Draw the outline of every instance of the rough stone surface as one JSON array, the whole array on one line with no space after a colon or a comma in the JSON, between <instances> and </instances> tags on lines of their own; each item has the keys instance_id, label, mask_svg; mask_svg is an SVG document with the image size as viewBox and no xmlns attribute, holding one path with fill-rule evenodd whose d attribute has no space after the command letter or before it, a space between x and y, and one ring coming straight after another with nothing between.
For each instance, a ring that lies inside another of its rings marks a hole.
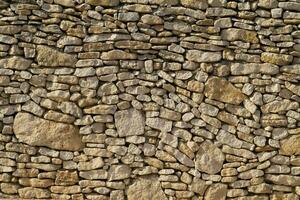
<instances>
[{"instance_id":1,"label":"rough stone surface","mask_svg":"<svg viewBox=\"0 0 300 200\"><path fill-rule=\"evenodd\" d=\"M224 155L220 149L210 142L206 142L206 141L202 143L196 155L196 161L195 159L196 167L199 171L201 171L210 174L214 174L218 173L221 169L224 161L225 159Z\"/></svg>"},{"instance_id":2,"label":"rough stone surface","mask_svg":"<svg viewBox=\"0 0 300 200\"><path fill-rule=\"evenodd\" d=\"M154 177L149 177L141 178L137 179L134 183L130 185L127 191L127 196L128 200L132 200L137 199L146 200L150 199L157 200L167 200L167 198L163 191L161 187L161 185L157 178L158 177L152 176Z\"/></svg>"},{"instance_id":3,"label":"rough stone surface","mask_svg":"<svg viewBox=\"0 0 300 200\"><path fill-rule=\"evenodd\" d=\"M211 99L232 104L239 104L246 98L244 94L238 89L234 87L231 83L226 80L221 78L213 77L206 82L205 86L205 90L204 92L205 96Z\"/></svg>"},{"instance_id":4,"label":"rough stone surface","mask_svg":"<svg viewBox=\"0 0 300 200\"><path fill-rule=\"evenodd\" d=\"M145 120L143 115L139 110L133 109L128 109L130 110L119 111L114 114L115 122L119 137L123 137L135 135L142 135L144 134Z\"/></svg>"},{"instance_id":5,"label":"rough stone surface","mask_svg":"<svg viewBox=\"0 0 300 200\"><path fill-rule=\"evenodd\" d=\"M300 116L300 0L239 0L13 0L0 0L0 199L125 200L151 199L164 200L190 199L197 200L300 200L300 154L299 150Z\"/></svg>"},{"instance_id":6,"label":"rough stone surface","mask_svg":"<svg viewBox=\"0 0 300 200\"><path fill-rule=\"evenodd\" d=\"M293 135L288 138L281 141L281 145L280 152L281 153L285 155L300 155L300 135Z\"/></svg>"},{"instance_id":7,"label":"rough stone surface","mask_svg":"<svg viewBox=\"0 0 300 200\"><path fill-rule=\"evenodd\" d=\"M49 47L42 45L38 45L36 51L37 49L37 56L36 58L39 65L50 67L57 67L64 66L75 67L75 63L77 62L76 56L64 53Z\"/></svg>"},{"instance_id":8,"label":"rough stone surface","mask_svg":"<svg viewBox=\"0 0 300 200\"><path fill-rule=\"evenodd\" d=\"M18 113L15 118L13 128L16 135L19 141L30 145L37 146L44 146L52 148L61 150L65 150L76 151L82 149L83 145L79 132L78 128L74 126L42 119L30 114L26 113Z\"/></svg>"}]
</instances>

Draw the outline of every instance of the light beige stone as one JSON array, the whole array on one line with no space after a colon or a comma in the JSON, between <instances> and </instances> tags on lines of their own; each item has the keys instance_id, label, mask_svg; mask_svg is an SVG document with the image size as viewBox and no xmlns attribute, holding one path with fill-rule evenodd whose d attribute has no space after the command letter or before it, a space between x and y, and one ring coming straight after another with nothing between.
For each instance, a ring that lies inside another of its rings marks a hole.
<instances>
[{"instance_id":1,"label":"light beige stone","mask_svg":"<svg viewBox=\"0 0 300 200\"><path fill-rule=\"evenodd\" d=\"M162 189L161 186L160 182L158 181L158 177L154 176L150 176L146 177L141 177L136 179L134 183L130 185L127 191L127 196L128 200L137 200L135 199L144 200L150 200L148 199L155 200L167 200L167 198Z\"/></svg>"},{"instance_id":2,"label":"light beige stone","mask_svg":"<svg viewBox=\"0 0 300 200\"><path fill-rule=\"evenodd\" d=\"M77 127L75 126L51 121L36 117L34 115L27 113L21 112L16 115L14 122L13 129L15 134L19 141L34 146L44 146L55 149L62 150L78 151L78 150L82 149L83 145L79 131Z\"/></svg>"},{"instance_id":3,"label":"light beige stone","mask_svg":"<svg viewBox=\"0 0 300 200\"><path fill-rule=\"evenodd\" d=\"M228 81L224 79L216 77L214 77L210 79L205 83L205 88L204 92L205 96L209 98L210 99L216 100L227 103L237 105L241 103L246 97L240 90L235 87Z\"/></svg>"},{"instance_id":4,"label":"light beige stone","mask_svg":"<svg viewBox=\"0 0 300 200\"><path fill-rule=\"evenodd\" d=\"M36 51L37 49L37 55L36 59L39 65L43 66L52 67L59 67L63 66L70 67L75 67L77 60L76 56L74 55L61 52L53 48L46 46L42 45L38 45Z\"/></svg>"}]
</instances>

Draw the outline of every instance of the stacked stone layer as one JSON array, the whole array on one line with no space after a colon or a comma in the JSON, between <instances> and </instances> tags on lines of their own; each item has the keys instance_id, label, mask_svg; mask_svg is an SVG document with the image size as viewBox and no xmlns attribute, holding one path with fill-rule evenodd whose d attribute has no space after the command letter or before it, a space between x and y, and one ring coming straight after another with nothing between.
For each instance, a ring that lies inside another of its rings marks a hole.
<instances>
[{"instance_id":1,"label":"stacked stone layer","mask_svg":"<svg viewBox=\"0 0 300 200\"><path fill-rule=\"evenodd\" d=\"M215 0L14 0L10 1L0 0L0 199L25 199L158 200L177 199L210 200L299 200L300 192L300 30L300 0L266 0L237 1Z\"/></svg>"}]
</instances>

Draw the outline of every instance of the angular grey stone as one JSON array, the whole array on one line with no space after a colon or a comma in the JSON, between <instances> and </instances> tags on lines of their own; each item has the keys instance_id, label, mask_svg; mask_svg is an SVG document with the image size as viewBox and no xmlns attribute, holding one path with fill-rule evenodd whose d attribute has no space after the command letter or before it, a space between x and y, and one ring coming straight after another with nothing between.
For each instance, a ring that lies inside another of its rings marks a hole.
<instances>
[{"instance_id":1,"label":"angular grey stone","mask_svg":"<svg viewBox=\"0 0 300 200\"><path fill-rule=\"evenodd\" d=\"M9 44L14 44L18 42L19 41L15 38L11 36L0 34L0 43Z\"/></svg>"},{"instance_id":2,"label":"angular grey stone","mask_svg":"<svg viewBox=\"0 0 300 200\"><path fill-rule=\"evenodd\" d=\"M137 21L139 20L139 14L136 12L127 12L125 13L119 13L118 16L118 20L126 22Z\"/></svg>"},{"instance_id":3,"label":"angular grey stone","mask_svg":"<svg viewBox=\"0 0 300 200\"><path fill-rule=\"evenodd\" d=\"M127 110L122 110L115 113L114 117L115 121L115 123L119 137L123 137L135 135L142 135L144 134L145 122L145 118L141 112L141 111L132 108Z\"/></svg>"}]
</instances>

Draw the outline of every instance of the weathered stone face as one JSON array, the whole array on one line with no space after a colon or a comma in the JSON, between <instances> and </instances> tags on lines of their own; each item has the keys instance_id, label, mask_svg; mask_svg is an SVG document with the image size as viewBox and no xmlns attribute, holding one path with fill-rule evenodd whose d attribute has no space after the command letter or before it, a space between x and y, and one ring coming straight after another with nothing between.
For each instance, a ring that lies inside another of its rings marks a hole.
<instances>
[{"instance_id":1,"label":"weathered stone face","mask_svg":"<svg viewBox=\"0 0 300 200\"><path fill-rule=\"evenodd\" d=\"M134 109L128 109L130 110L125 110L116 112L114 116L117 130L118 132L119 137L124 137L134 135L143 135L144 133L145 122L145 118L141 112L141 111Z\"/></svg>"},{"instance_id":2,"label":"weathered stone face","mask_svg":"<svg viewBox=\"0 0 300 200\"><path fill-rule=\"evenodd\" d=\"M0 0L0 198L8 199L137 200L165 200L169 199L216 200L299 200L300 192L300 47L300 0L126 0Z\"/></svg>"},{"instance_id":3,"label":"weathered stone face","mask_svg":"<svg viewBox=\"0 0 300 200\"><path fill-rule=\"evenodd\" d=\"M280 153L284 155L300 155L300 135L293 135L288 138L281 141L280 144L281 144Z\"/></svg>"},{"instance_id":4,"label":"weathered stone face","mask_svg":"<svg viewBox=\"0 0 300 200\"><path fill-rule=\"evenodd\" d=\"M32 62L31 60L28 60L18 56L14 56L9 58L0 59L0 65L5 68L12 69L21 70L25 70L29 68Z\"/></svg>"},{"instance_id":5,"label":"weathered stone face","mask_svg":"<svg viewBox=\"0 0 300 200\"><path fill-rule=\"evenodd\" d=\"M36 59L39 65L43 66L52 67L58 67L62 66L75 67L77 60L76 56L70 54L64 53L61 52L53 48L46 46L42 45L38 45L36 51L37 49L37 55Z\"/></svg>"},{"instance_id":6,"label":"weathered stone face","mask_svg":"<svg viewBox=\"0 0 300 200\"><path fill-rule=\"evenodd\" d=\"M206 52L198 50L189 50L186 56L188 60L196 62L215 62L220 61L222 57L220 52Z\"/></svg>"},{"instance_id":7,"label":"weathered stone face","mask_svg":"<svg viewBox=\"0 0 300 200\"><path fill-rule=\"evenodd\" d=\"M257 37L257 33L254 31L250 31L242 29L230 28L228 29L226 29L222 30L221 35L222 39L230 41L234 41L239 40L246 42L253 43L258 43L259 41Z\"/></svg>"},{"instance_id":8,"label":"weathered stone face","mask_svg":"<svg viewBox=\"0 0 300 200\"><path fill-rule=\"evenodd\" d=\"M167 200L167 198L165 194L164 194L160 183L157 178L159 178L154 176L150 176L148 177L142 178L138 178L133 184L129 186L127 192L127 196L128 200L136 200L134 199L146 200L150 199L157 200Z\"/></svg>"},{"instance_id":9,"label":"weathered stone face","mask_svg":"<svg viewBox=\"0 0 300 200\"><path fill-rule=\"evenodd\" d=\"M213 184L206 190L204 198L206 200L224 200L226 199L227 189L227 185L219 183L215 183L217 184Z\"/></svg>"},{"instance_id":10,"label":"weathered stone face","mask_svg":"<svg viewBox=\"0 0 300 200\"><path fill-rule=\"evenodd\" d=\"M221 169L224 161L225 159L224 155L220 149L210 142L206 141L202 143L196 155L195 165L198 170L209 174L214 174L218 173Z\"/></svg>"},{"instance_id":11,"label":"weathered stone face","mask_svg":"<svg viewBox=\"0 0 300 200\"><path fill-rule=\"evenodd\" d=\"M227 103L234 104L238 105L239 104L246 98L244 94L238 89L236 88L229 82L224 79L213 77L207 81L205 85L205 88L204 95L210 99L216 100Z\"/></svg>"},{"instance_id":12,"label":"weathered stone face","mask_svg":"<svg viewBox=\"0 0 300 200\"><path fill-rule=\"evenodd\" d=\"M64 124L51 121L36 117L32 114L26 113L21 112L16 115L14 122L13 129L15 134L19 141L34 146L44 146L49 147L54 149L76 151L81 150L83 146L79 132L78 128L72 125Z\"/></svg>"}]
</instances>

